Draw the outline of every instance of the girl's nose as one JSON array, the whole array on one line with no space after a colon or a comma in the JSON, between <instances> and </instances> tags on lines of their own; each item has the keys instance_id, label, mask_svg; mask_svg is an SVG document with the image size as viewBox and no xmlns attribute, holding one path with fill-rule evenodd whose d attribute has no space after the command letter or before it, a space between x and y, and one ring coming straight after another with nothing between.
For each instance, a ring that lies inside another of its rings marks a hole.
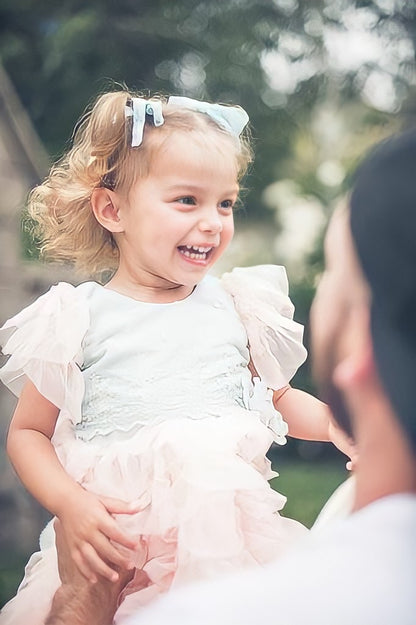
<instances>
[{"instance_id":1,"label":"girl's nose","mask_svg":"<svg viewBox=\"0 0 416 625\"><path fill-rule=\"evenodd\" d=\"M223 227L222 220L216 208L215 211L207 211L201 218L199 222L199 229L203 232L212 233L216 234L222 231Z\"/></svg>"}]
</instances>

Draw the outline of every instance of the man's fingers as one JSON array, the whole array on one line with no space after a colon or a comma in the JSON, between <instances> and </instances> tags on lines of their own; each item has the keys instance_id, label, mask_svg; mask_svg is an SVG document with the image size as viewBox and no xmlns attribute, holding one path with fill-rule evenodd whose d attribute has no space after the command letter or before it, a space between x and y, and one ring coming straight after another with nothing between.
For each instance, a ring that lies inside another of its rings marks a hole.
<instances>
[{"instance_id":1,"label":"man's fingers","mask_svg":"<svg viewBox=\"0 0 416 625\"><path fill-rule=\"evenodd\" d=\"M97 577L93 571L89 566L82 553L78 551L72 554L72 558L77 567L80 572L86 579L92 583L97 583Z\"/></svg>"},{"instance_id":2,"label":"man's fingers","mask_svg":"<svg viewBox=\"0 0 416 625\"><path fill-rule=\"evenodd\" d=\"M55 541L58 552L59 551L66 549L66 543L63 530L62 524L56 516L53 522L53 526L55 535Z\"/></svg>"}]
</instances>

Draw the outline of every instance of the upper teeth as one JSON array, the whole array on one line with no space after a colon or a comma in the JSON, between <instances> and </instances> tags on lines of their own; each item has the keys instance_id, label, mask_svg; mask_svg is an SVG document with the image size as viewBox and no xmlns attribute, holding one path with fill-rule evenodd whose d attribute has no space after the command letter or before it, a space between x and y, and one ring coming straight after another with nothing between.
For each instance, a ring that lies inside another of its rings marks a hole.
<instances>
[{"instance_id":1,"label":"upper teeth","mask_svg":"<svg viewBox=\"0 0 416 625\"><path fill-rule=\"evenodd\" d=\"M203 253L205 253L211 250L213 248L209 247L198 247L189 245L185 245L186 249L188 250L192 250L196 252Z\"/></svg>"}]
</instances>

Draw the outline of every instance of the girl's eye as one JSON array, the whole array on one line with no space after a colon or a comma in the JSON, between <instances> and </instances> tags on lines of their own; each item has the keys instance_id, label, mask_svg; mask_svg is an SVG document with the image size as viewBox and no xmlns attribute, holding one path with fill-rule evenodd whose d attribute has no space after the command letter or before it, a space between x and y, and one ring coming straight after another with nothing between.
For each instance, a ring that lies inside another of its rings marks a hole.
<instances>
[{"instance_id":1,"label":"girl's eye","mask_svg":"<svg viewBox=\"0 0 416 625\"><path fill-rule=\"evenodd\" d=\"M195 205L196 202L194 197L190 196L183 196L185 197L178 198L177 201L178 203L186 205Z\"/></svg>"},{"instance_id":2,"label":"girl's eye","mask_svg":"<svg viewBox=\"0 0 416 625\"><path fill-rule=\"evenodd\" d=\"M231 200L225 200L220 204L221 208L228 210L232 209L234 205L234 202Z\"/></svg>"}]
</instances>

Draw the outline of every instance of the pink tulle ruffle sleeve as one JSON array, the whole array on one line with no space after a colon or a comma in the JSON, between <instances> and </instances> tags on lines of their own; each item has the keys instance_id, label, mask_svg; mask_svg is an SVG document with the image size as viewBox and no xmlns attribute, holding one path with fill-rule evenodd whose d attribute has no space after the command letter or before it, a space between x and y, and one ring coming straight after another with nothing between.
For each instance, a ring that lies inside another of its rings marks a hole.
<instances>
[{"instance_id":1,"label":"pink tulle ruffle sleeve","mask_svg":"<svg viewBox=\"0 0 416 625\"><path fill-rule=\"evenodd\" d=\"M0 330L0 344L5 355L9 355L9 359L0 371L0 379L15 395L19 396L27 380L32 381L40 393L60 409L65 409L74 423L79 422L81 416L80 411L84 388L83 377L79 366L82 362L82 353L81 344L89 325L89 313L87 303L78 294L76 289L68 283L59 283L15 316L7 321Z\"/></svg>"},{"instance_id":2,"label":"pink tulle ruffle sleeve","mask_svg":"<svg viewBox=\"0 0 416 625\"><path fill-rule=\"evenodd\" d=\"M244 268L236 268L222 276L221 281L224 288L233 298L235 307L247 332L251 359L262 381L271 389L278 390L286 385L306 358L307 352L302 342L303 336L303 326L293 320L294 307L288 295L288 282L285 268L277 265L262 265Z\"/></svg>"}]
</instances>

